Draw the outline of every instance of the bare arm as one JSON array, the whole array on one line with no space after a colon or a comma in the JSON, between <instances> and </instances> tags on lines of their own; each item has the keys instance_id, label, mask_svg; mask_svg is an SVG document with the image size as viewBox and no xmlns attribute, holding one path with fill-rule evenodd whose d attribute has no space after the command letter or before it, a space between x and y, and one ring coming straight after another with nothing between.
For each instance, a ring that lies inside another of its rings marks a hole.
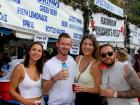
<instances>
[{"instance_id":1,"label":"bare arm","mask_svg":"<svg viewBox=\"0 0 140 105\"><path fill-rule=\"evenodd\" d=\"M35 104L33 100L28 99L24 99L16 90L18 86L18 84L22 81L24 77L23 66L20 64L16 66L11 76L10 80L9 91L12 96L18 101L21 103L28 105L30 104L34 105Z\"/></svg>"},{"instance_id":2,"label":"bare arm","mask_svg":"<svg viewBox=\"0 0 140 105\"><path fill-rule=\"evenodd\" d=\"M95 87L91 89L92 93L99 93L100 92L101 78L101 73L99 67L97 63L93 63L95 64L92 64L91 69L91 73L95 83Z\"/></svg>"},{"instance_id":3,"label":"bare arm","mask_svg":"<svg viewBox=\"0 0 140 105\"><path fill-rule=\"evenodd\" d=\"M43 95L48 95L49 90L52 88L55 82L56 81L48 80L43 80L43 78L41 83L42 91Z\"/></svg>"},{"instance_id":4,"label":"bare arm","mask_svg":"<svg viewBox=\"0 0 140 105\"><path fill-rule=\"evenodd\" d=\"M48 93L49 91L54 85L57 81L58 80L64 80L65 79L65 75L64 71L60 70L62 71L60 71L55 75L50 78L50 80L46 80L42 79L42 83L41 84L43 95L49 94Z\"/></svg>"},{"instance_id":5,"label":"bare arm","mask_svg":"<svg viewBox=\"0 0 140 105\"><path fill-rule=\"evenodd\" d=\"M123 98L129 98L140 97L140 80L136 73L130 65L128 65L126 70L124 71L125 73L125 77L131 89L126 91L120 91L116 92L118 93L118 96L116 97Z\"/></svg>"}]
</instances>

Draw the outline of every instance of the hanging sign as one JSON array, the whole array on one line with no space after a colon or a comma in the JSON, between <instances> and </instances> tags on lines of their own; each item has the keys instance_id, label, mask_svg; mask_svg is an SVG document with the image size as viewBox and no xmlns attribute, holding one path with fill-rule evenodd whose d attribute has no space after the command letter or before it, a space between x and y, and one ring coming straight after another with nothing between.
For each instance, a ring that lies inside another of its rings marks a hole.
<instances>
[{"instance_id":1,"label":"hanging sign","mask_svg":"<svg viewBox=\"0 0 140 105\"><path fill-rule=\"evenodd\" d=\"M72 45L71 49L70 50L70 54L79 55L80 47L79 49L80 45L81 44L73 42Z\"/></svg>"},{"instance_id":2,"label":"hanging sign","mask_svg":"<svg viewBox=\"0 0 140 105\"><path fill-rule=\"evenodd\" d=\"M1 7L0 22L15 26L21 27L27 29L40 31L39 32L45 33L51 37L56 38L58 38L59 34L63 32L69 33L72 38L73 39L77 40L81 40L83 33L83 15L82 17L83 12L81 10L77 9L75 10L71 7L67 5L66 5L58 0L0 0Z\"/></svg>"},{"instance_id":3,"label":"hanging sign","mask_svg":"<svg viewBox=\"0 0 140 105\"><path fill-rule=\"evenodd\" d=\"M111 17L109 17L106 15L99 13L95 14L92 14L92 16L90 20L89 29L91 34L95 35L98 41L106 42L110 42L119 43L117 42L121 43L124 43L124 34L123 36L124 30L124 20L119 20L115 18Z\"/></svg>"},{"instance_id":4,"label":"hanging sign","mask_svg":"<svg viewBox=\"0 0 140 105\"><path fill-rule=\"evenodd\" d=\"M47 49L48 37L43 35L35 35L34 41L38 41L43 45L43 49L46 50Z\"/></svg>"},{"instance_id":5,"label":"hanging sign","mask_svg":"<svg viewBox=\"0 0 140 105\"><path fill-rule=\"evenodd\" d=\"M96 5L106 10L115 14L119 16L124 17L123 9L122 9L119 7L111 3L110 1L106 0L94 0L95 5Z\"/></svg>"},{"instance_id":6,"label":"hanging sign","mask_svg":"<svg viewBox=\"0 0 140 105\"><path fill-rule=\"evenodd\" d=\"M140 43L140 28L139 28L135 25L130 23L129 25L130 31L130 43L136 45L138 45L139 47Z\"/></svg>"}]
</instances>

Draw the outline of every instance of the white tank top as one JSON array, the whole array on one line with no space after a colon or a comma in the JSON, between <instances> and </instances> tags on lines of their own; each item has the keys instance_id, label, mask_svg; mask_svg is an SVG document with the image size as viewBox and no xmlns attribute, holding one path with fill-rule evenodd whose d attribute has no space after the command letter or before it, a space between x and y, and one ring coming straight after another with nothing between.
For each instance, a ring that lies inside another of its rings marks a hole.
<instances>
[{"instance_id":1,"label":"white tank top","mask_svg":"<svg viewBox=\"0 0 140 105\"><path fill-rule=\"evenodd\" d=\"M34 98L42 96L41 85L41 75L39 79L40 80L35 81L30 78L27 73L25 68L24 67L23 65L25 75L23 81L19 83L18 87L19 89L19 91L22 97L23 96L25 98Z\"/></svg>"},{"instance_id":2,"label":"white tank top","mask_svg":"<svg viewBox=\"0 0 140 105\"><path fill-rule=\"evenodd\" d=\"M93 78L90 72L91 65L93 62L92 60L89 65L88 64L87 68L85 68L84 72L80 74L80 73L79 69L80 63L82 59L83 56L80 56L80 57L77 68L75 76L75 78L76 82L79 77L78 83L84 86L89 87L95 87L95 83ZM79 76L80 75L80 78Z\"/></svg>"},{"instance_id":3,"label":"white tank top","mask_svg":"<svg viewBox=\"0 0 140 105\"><path fill-rule=\"evenodd\" d=\"M125 78L124 77L124 70L125 64L121 62L117 61L113 67L109 69L103 71L102 79L102 83L104 84L108 84L108 86L115 90L120 91L125 91L130 89L130 87L127 82ZM139 105L137 98L109 98L108 101L108 105Z\"/></svg>"}]
</instances>

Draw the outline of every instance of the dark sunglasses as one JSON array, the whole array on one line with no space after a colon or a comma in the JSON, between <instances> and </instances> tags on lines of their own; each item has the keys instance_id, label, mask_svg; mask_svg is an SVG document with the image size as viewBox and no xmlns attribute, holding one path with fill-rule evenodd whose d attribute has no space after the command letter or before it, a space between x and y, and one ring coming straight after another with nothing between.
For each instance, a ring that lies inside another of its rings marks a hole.
<instances>
[{"instance_id":1,"label":"dark sunglasses","mask_svg":"<svg viewBox=\"0 0 140 105\"><path fill-rule=\"evenodd\" d=\"M101 57L104 58L108 55L108 56L112 56L113 54L113 52L109 51L107 53L103 53L102 52Z\"/></svg>"}]
</instances>

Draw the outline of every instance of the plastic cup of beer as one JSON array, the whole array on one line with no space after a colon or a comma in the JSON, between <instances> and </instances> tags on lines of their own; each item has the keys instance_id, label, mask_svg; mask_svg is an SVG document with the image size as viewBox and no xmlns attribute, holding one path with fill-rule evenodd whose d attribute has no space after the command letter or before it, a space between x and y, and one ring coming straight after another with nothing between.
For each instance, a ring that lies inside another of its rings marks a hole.
<instances>
[{"instance_id":1,"label":"plastic cup of beer","mask_svg":"<svg viewBox=\"0 0 140 105\"><path fill-rule=\"evenodd\" d=\"M64 79L66 80L68 78L69 74L68 70L63 70L64 74Z\"/></svg>"}]
</instances>

